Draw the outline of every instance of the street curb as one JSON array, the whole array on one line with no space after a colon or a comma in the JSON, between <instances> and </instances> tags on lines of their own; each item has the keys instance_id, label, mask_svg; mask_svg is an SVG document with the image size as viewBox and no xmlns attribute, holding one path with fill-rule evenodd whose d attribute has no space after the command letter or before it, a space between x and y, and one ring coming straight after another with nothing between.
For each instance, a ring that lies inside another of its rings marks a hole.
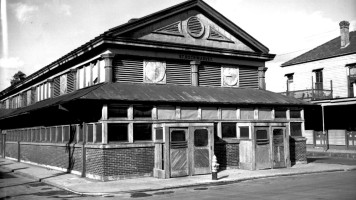
<instances>
[{"instance_id":1,"label":"street curb","mask_svg":"<svg viewBox=\"0 0 356 200\"><path fill-rule=\"evenodd\" d=\"M144 189L121 191L118 192L96 193L81 192L70 189L57 184L52 182L49 180L43 180L42 182L46 183L53 186L81 195L94 196L117 196L128 195L133 193L144 192L151 192L164 190L175 189L191 187L212 186L231 184L245 181L262 179L267 178L279 177L288 176L307 175L310 174L327 173L336 172L351 171L355 171L356 167L348 169L339 169L327 170L308 172L299 172L283 174L266 175L254 177L236 179L232 180L221 181L215 182L200 183L175 186L164 187L156 189Z\"/></svg>"},{"instance_id":2,"label":"street curb","mask_svg":"<svg viewBox=\"0 0 356 200\"><path fill-rule=\"evenodd\" d=\"M224 180L213 182L214 181L202 183L193 183L184 185L174 186L170 186L154 189L142 189L132 190L113 192L92 192L94 193L86 192L79 192L54 182L45 178L40 178L25 172L16 171L20 169L12 169L5 166L0 166L0 168L7 170L19 175L32 179L36 181L45 183L56 187L62 189L66 190L79 195L96 196L108 196L106 197L114 196L118 196L129 195L133 193L144 192L149 192L165 190L174 189L193 187L212 186L231 184L245 181L254 180L277 177L289 176L306 175L311 174L326 173L335 172L352 171L356 171L356 166L350 166L349 168L341 169L321 170L317 171L295 172L277 174L267 175L262 175L253 177L233 179L231 180Z\"/></svg>"}]
</instances>

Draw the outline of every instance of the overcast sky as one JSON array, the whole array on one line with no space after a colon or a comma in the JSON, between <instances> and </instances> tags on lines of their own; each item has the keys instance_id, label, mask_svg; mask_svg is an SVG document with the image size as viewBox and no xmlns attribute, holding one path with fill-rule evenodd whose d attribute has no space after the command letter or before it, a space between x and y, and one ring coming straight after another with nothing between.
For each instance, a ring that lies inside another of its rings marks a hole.
<instances>
[{"instance_id":1,"label":"overcast sky","mask_svg":"<svg viewBox=\"0 0 356 200\"><path fill-rule=\"evenodd\" d=\"M7 58L3 49L4 26L1 27L0 78L0 91L10 86L10 80L13 74L20 70L29 75L111 28L127 22L130 18L138 18L177 4L184 0L7 0L6 5L8 28L8 49ZM350 31L355 30L356 26L356 0L204 0L211 6L270 49L270 53L278 55L274 61L267 63L267 89L278 92L283 90L284 83L274 77L281 77L283 73L280 68L280 64L300 54L332 39L339 36L339 21L346 20L350 22ZM2 21L4 21L4 7L2 7Z\"/></svg>"}]
</instances>

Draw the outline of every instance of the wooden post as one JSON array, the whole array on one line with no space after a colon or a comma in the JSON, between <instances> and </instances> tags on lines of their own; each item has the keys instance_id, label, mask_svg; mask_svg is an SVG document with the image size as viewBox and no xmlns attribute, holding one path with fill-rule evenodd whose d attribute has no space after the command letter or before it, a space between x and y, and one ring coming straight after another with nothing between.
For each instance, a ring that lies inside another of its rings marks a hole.
<instances>
[{"instance_id":1,"label":"wooden post","mask_svg":"<svg viewBox=\"0 0 356 200\"><path fill-rule=\"evenodd\" d=\"M314 98L314 87L313 76L311 77L312 79L312 96L311 100L315 99Z\"/></svg>"},{"instance_id":2,"label":"wooden post","mask_svg":"<svg viewBox=\"0 0 356 200\"><path fill-rule=\"evenodd\" d=\"M332 80L330 80L330 84L331 92L330 97L333 98L333 85Z\"/></svg>"},{"instance_id":3,"label":"wooden post","mask_svg":"<svg viewBox=\"0 0 356 200\"><path fill-rule=\"evenodd\" d=\"M85 122L83 122L80 127L82 130L83 137L82 140L83 138L82 145L82 170L81 177L86 177L86 150L85 146L86 140L86 131L85 124L86 126Z\"/></svg>"},{"instance_id":4,"label":"wooden post","mask_svg":"<svg viewBox=\"0 0 356 200\"><path fill-rule=\"evenodd\" d=\"M116 54L107 53L109 54L103 54L100 56L104 59L105 63L105 82L113 82L113 77L112 62L115 55Z\"/></svg>"},{"instance_id":5,"label":"wooden post","mask_svg":"<svg viewBox=\"0 0 356 200\"><path fill-rule=\"evenodd\" d=\"M17 157L18 155L17 162L20 162L21 153L20 152L20 142L18 139L17 143L18 147L18 153Z\"/></svg>"},{"instance_id":6,"label":"wooden post","mask_svg":"<svg viewBox=\"0 0 356 200\"><path fill-rule=\"evenodd\" d=\"M265 77L265 73L267 70L267 68L265 67L258 67L258 77L259 89L261 89L265 90L266 88Z\"/></svg>"},{"instance_id":7,"label":"wooden post","mask_svg":"<svg viewBox=\"0 0 356 200\"><path fill-rule=\"evenodd\" d=\"M190 62L191 68L191 78L192 78L191 82L192 86L197 86L199 85L198 70L198 66L200 65L200 61L192 61Z\"/></svg>"}]
</instances>

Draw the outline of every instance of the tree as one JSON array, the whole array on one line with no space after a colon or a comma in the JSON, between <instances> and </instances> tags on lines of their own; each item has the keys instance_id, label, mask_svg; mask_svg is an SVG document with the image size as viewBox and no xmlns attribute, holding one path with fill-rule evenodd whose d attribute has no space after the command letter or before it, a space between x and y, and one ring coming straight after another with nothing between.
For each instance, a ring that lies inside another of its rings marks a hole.
<instances>
[{"instance_id":1,"label":"tree","mask_svg":"<svg viewBox=\"0 0 356 200\"><path fill-rule=\"evenodd\" d=\"M19 82L20 82L26 78L26 73L25 75L22 71L18 71L15 75L14 73L12 80L11 78L11 85L13 85Z\"/></svg>"}]
</instances>

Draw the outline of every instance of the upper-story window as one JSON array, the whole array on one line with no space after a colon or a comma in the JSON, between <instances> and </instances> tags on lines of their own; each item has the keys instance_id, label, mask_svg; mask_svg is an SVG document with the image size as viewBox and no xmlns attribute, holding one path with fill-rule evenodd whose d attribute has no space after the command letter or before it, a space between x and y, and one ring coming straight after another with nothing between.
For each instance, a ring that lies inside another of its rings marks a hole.
<instances>
[{"instance_id":1,"label":"upper-story window","mask_svg":"<svg viewBox=\"0 0 356 200\"><path fill-rule=\"evenodd\" d=\"M144 61L144 82L149 83L158 83L165 84L166 82L166 64L165 62L153 61Z\"/></svg>"},{"instance_id":2,"label":"upper-story window","mask_svg":"<svg viewBox=\"0 0 356 200\"><path fill-rule=\"evenodd\" d=\"M86 87L106 81L105 80L105 68L104 70L105 64L103 60L101 61L98 60L81 67L77 69L77 77L76 75L77 83L77 88L80 89Z\"/></svg>"},{"instance_id":3,"label":"upper-story window","mask_svg":"<svg viewBox=\"0 0 356 200\"><path fill-rule=\"evenodd\" d=\"M348 85L349 97L355 97L356 95L356 64L352 64L354 65L349 66L349 70Z\"/></svg>"},{"instance_id":4,"label":"upper-story window","mask_svg":"<svg viewBox=\"0 0 356 200\"><path fill-rule=\"evenodd\" d=\"M36 99L37 101L41 101L43 100L51 97L50 84L51 83L46 82L41 84L36 87ZM31 92L30 90L26 92L28 94L26 95L27 101L27 105L34 102L31 102Z\"/></svg>"},{"instance_id":5,"label":"upper-story window","mask_svg":"<svg viewBox=\"0 0 356 200\"><path fill-rule=\"evenodd\" d=\"M315 89L318 90L323 90L323 69L317 69L315 70L312 71L315 73Z\"/></svg>"}]
</instances>

